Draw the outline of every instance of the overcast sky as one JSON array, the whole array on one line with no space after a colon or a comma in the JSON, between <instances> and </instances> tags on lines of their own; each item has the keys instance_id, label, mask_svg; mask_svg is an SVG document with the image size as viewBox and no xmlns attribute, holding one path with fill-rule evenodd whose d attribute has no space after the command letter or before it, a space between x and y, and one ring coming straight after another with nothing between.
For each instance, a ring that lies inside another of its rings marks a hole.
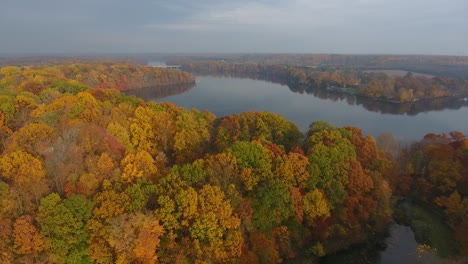
<instances>
[{"instance_id":1,"label":"overcast sky","mask_svg":"<svg viewBox=\"0 0 468 264\"><path fill-rule=\"evenodd\" d=\"M40 0L0 0L0 53L70 53L133 52L210 52L324 53L435 54L468 55L468 0L237 0Z\"/></svg>"}]
</instances>

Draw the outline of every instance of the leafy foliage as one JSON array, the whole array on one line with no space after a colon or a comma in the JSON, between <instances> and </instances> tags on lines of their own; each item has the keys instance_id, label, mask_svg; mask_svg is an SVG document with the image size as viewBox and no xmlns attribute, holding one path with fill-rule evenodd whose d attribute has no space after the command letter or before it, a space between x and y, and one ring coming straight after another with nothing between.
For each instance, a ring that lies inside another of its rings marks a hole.
<instances>
[{"instance_id":1,"label":"leafy foliage","mask_svg":"<svg viewBox=\"0 0 468 264\"><path fill-rule=\"evenodd\" d=\"M398 181L391 172L395 162L387 152L380 152L373 137L364 137L357 127L336 128L325 122L314 122L306 135L302 135L294 124L278 115L264 112L251 112L219 118L207 111L187 110L168 103L148 103L136 98L128 97L111 88L123 89L165 83L190 81L191 75L125 64L74 64L23 68L7 67L1 68L0 122L0 262L91 263L110 263L255 262L268 263L286 261L301 256L318 257L337 249L333 241L350 240L381 230L391 218L391 187L404 185L409 187L401 189L437 204L446 210L446 214L460 230L465 230L467 142L464 136L454 133L451 139L439 137L429 138L412 152L405 176ZM294 82L303 83L307 75L294 71Z\"/></svg>"}]
</instances>

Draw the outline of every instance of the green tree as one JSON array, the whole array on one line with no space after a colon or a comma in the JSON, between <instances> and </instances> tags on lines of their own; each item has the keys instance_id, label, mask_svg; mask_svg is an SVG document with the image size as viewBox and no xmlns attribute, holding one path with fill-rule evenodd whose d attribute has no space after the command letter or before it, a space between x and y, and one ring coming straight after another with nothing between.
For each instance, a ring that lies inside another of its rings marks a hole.
<instances>
[{"instance_id":1,"label":"green tree","mask_svg":"<svg viewBox=\"0 0 468 264\"><path fill-rule=\"evenodd\" d=\"M64 263L91 263L86 254L88 235L88 231L86 228L86 223L91 216L91 212L93 207L93 203L87 200L84 196L76 195L70 197L66 199L62 200L58 194L53 193L42 199L37 219L41 227L41 233L46 239L47 251L50 258L53 262Z\"/></svg>"},{"instance_id":2,"label":"green tree","mask_svg":"<svg viewBox=\"0 0 468 264\"><path fill-rule=\"evenodd\" d=\"M250 191L261 181L264 181L272 177L272 165L267 150L262 146L258 144L242 141L238 141L233 144L227 151L235 156L237 160L238 169L242 171L241 177L245 190Z\"/></svg>"},{"instance_id":3,"label":"green tree","mask_svg":"<svg viewBox=\"0 0 468 264\"><path fill-rule=\"evenodd\" d=\"M277 179L273 179L267 181L255 188L253 206L254 210L253 221L254 226L262 231L267 233L274 228L279 226L291 217L295 215L294 211L294 207L287 184Z\"/></svg>"}]
</instances>

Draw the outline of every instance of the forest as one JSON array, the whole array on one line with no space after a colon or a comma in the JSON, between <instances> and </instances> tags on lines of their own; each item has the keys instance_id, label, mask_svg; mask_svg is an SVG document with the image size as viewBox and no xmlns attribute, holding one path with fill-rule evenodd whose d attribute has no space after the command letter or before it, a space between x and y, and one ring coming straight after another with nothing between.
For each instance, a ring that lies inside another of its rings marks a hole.
<instances>
[{"instance_id":1,"label":"forest","mask_svg":"<svg viewBox=\"0 0 468 264\"><path fill-rule=\"evenodd\" d=\"M400 150L391 135L385 134L377 138L365 136L358 127L336 127L324 121L313 121L306 134L301 133L295 124L276 114L265 112L248 112L218 118L210 112L184 109L169 103L146 102L139 98L122 94L120 90L194 82L194 75L183 72L125 64L96 62L27 67L6 66L0 69L0 230L0 263L277 263L298 260L317 263L320 258L385 233L393 217L393 206L396 199L406 199L420 203L442 214L455 233L457 254L468 255L468 179L468 138L460 132L439 135L429 134L406 149ZM249 65L248 69L234 68L238 73L253 72L300 82L309 82L329 72L308 72L276 66ZM345 84L356 82L352 78L360 75L333 73L329 78L334 75L347 76ZM221 64L219 71L233 73L229 64ZM203 64L211 72L213 64ZM333 81L324 77L320 83Z\"/></svg>"},{"instance_id":2,"label":"forest","mask_svg":"<svg viewBox=\"0 0 468 264\"><path fill-rule=\"evenodd\" d=\"M355 94L373 99L398 103L411 102L426 99L468 96L468 80L438 76L430 77L409 73L403 76L390 76L382 72L370 72L347 68L342 68L293 66L280 64L236 63L232 63L221 61L201 61L182 64L182 69L199 74L211 74L230 75L239 77L260 78L289 85L293 90L311 92L315 90L326 90L332 92Z\"/></svg>"},{"instance_id":3,"label":"forest","mask_svg":"<svg viewBox=\"0 0 468 264\"><path fill-rule=\"evenodd\" d=\"M169 70L157 67L136 66L135 64L123 62L119 63L107 61L88 61L80 62L71 60L57 64L26 66L5 66L1 69L0 73L3 77L0 84L0 88L4 89L6 88L15 89L19 91L30 92L37 95L49 88L57 88L62 92L75 92L84 90L88 87L101 88L112 88L118 90L125 90L147 88L153 88L159 86L190 84L195 83L195 76L189 73L175 70Z\"/></svg>"}]
</instances>

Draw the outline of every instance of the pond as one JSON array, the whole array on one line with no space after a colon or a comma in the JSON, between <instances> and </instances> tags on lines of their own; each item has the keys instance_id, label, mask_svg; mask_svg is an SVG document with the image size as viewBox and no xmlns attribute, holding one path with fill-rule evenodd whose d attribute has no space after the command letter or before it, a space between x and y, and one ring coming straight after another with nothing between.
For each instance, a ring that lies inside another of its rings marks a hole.
<instances>
[{"instance_id":1,"label":"pond","mask_svg":"<svg viewBox=\"0 0 468 264\"><path fill-rule=\"evenodd\" d=\"M433 250L420 245L415 238L415 234L409 226L402 225L395 223L390 226L388 236L384 241L385 249L383 250L371 244L356 246L348 250L324 257L320 261L321 264L337 264L341 263L354 264L367 264L374 263L379 264L412 263L417 264L442 263L444 260L438 256Z\"/></svg>"},{"instance_id":2,"label":"pond","mask_svg":"<svg viewBox=\"0 0 468 264\"><path fill-rule=\"evenodd\" d=\"M196 85L192 87L187 86L167 89L162 94L159 89L134 90L127 93L152 101L163 102L171 102L186 108L207 109L219 117L249 111L267 111L279 114L292 121L303 131L307 131L309 124L317 120L323 120L338 126L356 126L362 129L364 134L377 136L385 132L390 132L398 139L403 141L418 140L428 133L445 133L455 130L468 134L468 102L462 99L447 99L401 105L381 102L351 95L338 94L319 91L308 93L293 92L288 86L261 80L222 77L200 76L197 80Z\"/></svg>"},{"instance_id":3,"label":"pond","mask_svg":"<svg viewBox=\"0 0 468 264\"><path fill-rule=\"evenodd\" d=\"M346 250L325 257L320 260L320 263L327 264L332 264L345 263L354 264L377 263L381 264L406 263L437 264L450 262L450 258L458 255L457 245L453 236L453 230L448 226L440 215L421 204L406 199L402 199L396 202L394 209L394 217L395 221L389 228L388 235L385 239L374 238L362 245L358 245Z\"/></svg>"},{"instance_id":4,"label":"pond","mask_svg":"<svg viewBox=\"0 0 468 264\"><path fill-rule=\"evenodd\" d=\"M402 225L394 224L390 227L389 237L385 240L386 248L380 255L380 259L379 263L383 264L400 263L417 263L420 257L419 257L417 249L418 249L418 243L416 242L414 234L410 227Z\"/></svg>"}]
</instances>

